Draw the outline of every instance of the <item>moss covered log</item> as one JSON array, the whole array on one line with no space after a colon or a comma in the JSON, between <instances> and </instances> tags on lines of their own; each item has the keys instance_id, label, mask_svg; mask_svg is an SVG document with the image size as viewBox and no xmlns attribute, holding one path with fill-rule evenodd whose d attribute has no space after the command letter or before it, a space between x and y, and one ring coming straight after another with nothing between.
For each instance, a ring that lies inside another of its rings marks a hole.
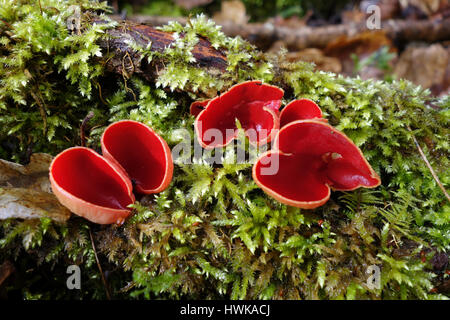
<instances>
[{"instance_id":1,"label":"moss covered log","mask_svg":"<svg viewBox=\"0 0 450 320\"><path fill-rule=\"evenodd\" d=\"M151 126L173 147L182 142L194 144L193 127L194 118L189 114L189 105L194 100L214 96L241 81L255 79L283 87L285 103L300 96L317 101L331 124L348 135L360 148L382 180L382 185L376 189L334 193L327 204L315 210L302 210L283 205L268 197L256 186L251 177L252 162L236 164L236 147L226 149L222 165L210 166L205 153L188 164L176 162L172 185L160 195L142 197L134 206L134 215L122 226L98 226L74 216L65 223L58 223L46 218L35 220L8 219L0 222L0 262L7 261L15 270L0 286L2 294L23 298L66 298L103 299L106 295L90 238L91 234L112 298L306 299L439 299L448 297L448 254L450 246L450 205L418 150L415 138L445 189L449 187L449 117L450 98L434 99L429 92L404 81L385 82L342 77L334 74L314 71L309 63L287 63L282 52L276 55L265 55L243 40L225 36L214 23L201 16L191 20L184 26L173 22L157 30L171 34L170 45L152 50L152 40L129 35L141 27L108 21L106 4L88 0L76 1L40 0L41 7L28 0L3 0L0 7L0 158L26 163L31 153L44 152L54 155L68 147L80 144L79 127L90 110L95 114L89 123L88 146L98 150L100 135L109 123L122 119L138 120ZM207 43L208 49L220 54L223 64L216 73L196 54L198 46ZM66 267L78 264L82 272L82 290L66 290ZM381 269L380 287L368 285L368 267L375 265ZM67 21L76 11L70 4L80 7L80 28L68 30ZM118 39L127 40L125 49L117 51L113 44ZM248 143L241 145L249 154Z\"/></svg>"}]
</instances>

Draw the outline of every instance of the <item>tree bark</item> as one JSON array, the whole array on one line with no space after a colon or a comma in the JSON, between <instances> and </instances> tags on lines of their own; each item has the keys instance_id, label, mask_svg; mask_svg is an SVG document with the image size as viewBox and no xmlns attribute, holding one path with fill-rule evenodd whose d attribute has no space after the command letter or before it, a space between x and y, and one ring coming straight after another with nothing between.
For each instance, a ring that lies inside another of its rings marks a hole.
<instances>
[{"instance_id":1,"label":"tree bark","mask_svg":"<svg viewBox=\"0 0 450 320\"><path fill-rule=\"evenodd\" d=\"M174 41L173 35L169 32L164 32L147 25L138 24L127 21L121 21L119 26L114 29L108 30L108 39L101 42L100 46L107 52L109 57L106 62L106 68L111 72L121 74L128 79L134 73L142 74L147 80L151 80L158 71L161 62L155 61L150 64L147 63L145 59L141 59L140 54L130 47L129 40L145 48L151 43L150 51L161 52ZM200 38L198 44L194 47L193 54L196 60L195 65L199 67L207 69L212 74L216 74L224 71L227 66L227 62L225 53L212 47L210 42L206 39Z\"/></svg>"},{"instance_id":2,"label":"tree bark","mask_svg":"<svg viewBox=\"0 0 450 320\"><path fill-rule=\"evenodd\" d=\"M290 50L298 50L311 47L323 48L332 41L341 36L351 36L366 31L371 31L367 28L366 23L352 23L319 27L310 27L306 26L298 28L294 28L274 25L270 23L253 23L242 25L238 25L231 23L221 23L223 32L230 36L240 36L248 40L259 47L265 49L272 43L278 40L282 40ZM437 41L450 40L450 17L442 20L387 20L382 22L380 30L386 32L386 35L393 40L401 42L420 41L433 42ZM187 19L183 18L144 16L135 15L128 18L128 19L137 23L153 26L157 26L165 24L170 21L177 21L181 23L186 23Z\"/></svg>"}]
</instances>

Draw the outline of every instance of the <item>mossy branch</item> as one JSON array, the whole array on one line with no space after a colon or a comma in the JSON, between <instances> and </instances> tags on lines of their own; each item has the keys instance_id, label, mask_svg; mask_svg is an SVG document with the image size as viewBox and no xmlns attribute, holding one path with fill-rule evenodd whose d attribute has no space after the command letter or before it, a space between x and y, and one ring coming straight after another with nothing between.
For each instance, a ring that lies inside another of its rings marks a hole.
<instances>
[{"instance_id":1,"label":"mossy branch","mask_svg":"<svg viewBox=\"0 0 450 320\"><path fill-rule=\"evenodd\" d=\"M144 48L148 47L151 52L161 53L175 43L173 32L162 31L150 26L139 24L135 24L128 21L121 21L116 28L106 31L109 36L106 40L100 42L102 48L107 52L111 53L106 62L106 67L110 72L114 72L120 74L126 74L127 79L134 73L140 74L146 79L150 81L157 77L158 68L162 68L163 61L152 61L152 63L145 63L141 54L133 49L133 46L140 46ZM225 71L228 65L225 53L219 49L213 48L210 41L200 36L197 44L193 47L192 54L195 60L193 66L206 69L210 73L217 74Z\"/></svg>"}]
</instances>

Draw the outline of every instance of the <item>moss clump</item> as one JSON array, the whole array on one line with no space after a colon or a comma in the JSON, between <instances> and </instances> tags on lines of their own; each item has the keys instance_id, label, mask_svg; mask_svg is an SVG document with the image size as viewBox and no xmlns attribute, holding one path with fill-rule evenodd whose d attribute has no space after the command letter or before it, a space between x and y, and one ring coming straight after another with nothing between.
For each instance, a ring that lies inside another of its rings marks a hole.
<instances>
[{"instance_id":1,"label":"moss clump","mask_svg":"<svg viewBox=\"0 0 450 320\"><path fill-rule=\"evenodd\" d=\"M0 50L0 109L2 113L0 120L0 156L4 158L23 159L23 152L28 148L52 153L75 143L72 132L76 130L80 118L86 115L88 109L96 109L100 101L92 97L97 94L99 85L98 78L104 70L101 63L95 59L103 55L97 42L104 35L104 31L113 26L113 22L102 24L89 24L90 12L107 9L106 3L100 3L86 0L82 1L40 1L42 12L34 1L20 0L16 1L3 1L0 10L1 23ZM74 5L80 7L80 29L72 32L67 29L67 19L76 14Z\"/></svg>"},{"instance_id":2,"label":"moss clump","mask_svg":"<svg viewBox=\"0 0 450 320\"><path fill-rule=\"evenodd\" d=\"M449 98L433 101L428 92L403 81L389 83L346 78L323 72L315 72L309 63L286 63L282 55L265 56L241 39L227 37L202 16L184 27L175 23L163 28L184 35L162 53L153 53L147 48L133 47L147 59L162 58L166 67L151 84L134 74L127 80L119 76L113 82L95 56L106 53L97 50L96 43L105 35L100 31L113 25L91 25L86 17L80 35L68 35L64 23L68 4L53 0L41 1L43 12L26 2L7 1L0 10L2 25L2 81L8 89L1 89L0 102L4 112L0 120L1 157L16 159L32 145L33 151L56 153L77 142L77 129L88 110L96 109L89 145L98 148L100 134L108 123L121 119L139 120L151 126L166 139L172 148L181 141L193 145L193 117L189 115L189 103L211 91L223 90L237 82L249 79L258 79L284 87L286 101L299 97L311 98L319 103L331 124L346 133L361 149L382 180L382 186L374 190L359 190L352 192L334 192L329 202L316 210L301 210L283 205L266 196L251 180L251 163L236 164L234 160L239 147L254 155L242 137L240 145L226 149L222 165L211 166L205 161L210 154L205 153L193 159L191 164L176 163L173 181L169 189L156 196L142 198L135 205L136 214L121 227L92 225L80 218L74 217L64 226L47 220L37 221L8 220L0 223L0 259L14 260L27 285L12 283L9 292L28 298L67 297L65 268L73 262L82 265L83 291L68 293L78 298L105 298L89 237L91 229L114 298L121 298L344 299L433 299L447 296L432 289L446 279L444 267L437 268L432 261L437 252L449 252L450 212L449 204L417 150L412 137L417 139L444 186L449 185ZM207 37L214 46L226 52L229 64L227 71L214 77L192 65L191 51L199 36ZM380 288L367 286L367 267L377 265L381 271ZM86 10L99 9L99 3L85 1L82 7ZM22 33L24 27L35 37L13 36ZM101 94L95 88L103 88L106 80L110 88ZM24 272L36 267L32 276ZM17 148L5 147L13 143ZM47 39L41 42L41 33Z\"/></svg>"}]
</instances>

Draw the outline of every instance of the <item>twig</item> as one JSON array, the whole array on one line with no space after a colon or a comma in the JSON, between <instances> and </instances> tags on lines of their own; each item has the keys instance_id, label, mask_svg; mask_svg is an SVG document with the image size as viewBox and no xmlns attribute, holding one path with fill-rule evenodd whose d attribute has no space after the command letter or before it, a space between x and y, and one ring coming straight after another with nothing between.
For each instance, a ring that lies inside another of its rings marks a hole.
<instances>
[{"instance_id":1,"label":"twig","mask_svg":"<svg viewBox=\"0 0 450 320\"><path fill-rule=\"evenodd\" d=\"M87 124L94 116L94 112L92 111L90 111L86 117L84 119L80 127L80 132L81 146L85 147L86 146L85 129L85 128Z\"/></svg>"},{"instance_id":2,"label":"twig","mask_svg":"<svg viewBox=\"0 0 450 320\"><path fill-rule=\"evenodd\" d=\"M414 135L412 130L408 124L407 128L409 132L410 131L414 142L420 154L426 165L430 171L434 179L437 183L440 188L443 192L449 202L450 202L450 197L434 170L428 160L419 144Z\"/></svg>"},{"instance_id":3,"label":"twig","mask_svg":"<svg viewBox=\"0 0 450 320\"><path fill-rule=\"evenodd\" d=\"M97 83L96 81L96 84L98 88L99 93L99 97L101 101L104 105L108 105L106 101L103 99L101 86L98 81Z\"/></svg>"},{"instance_id":4,"label":"twig","mask_svg":"<svg viewBox=\"0 0 450 320\"><path fill-rule=\"evenodd\" d=\"M94 240L90 227L89 228L89 234L91 243L98 268L101 275L102 281L105 288L106 295L108 300L111 300L111 297L108 284L103 272L102 269L97 253L95 245ZM88 122L92 119L94 115L94 111L90 111L87 116L83 120L80 128L80 132L81 144L83 147L86 145L85 132L85 128Z\"/></svg>"},{"instance_id":5,"label":"twig","mask_svg":"<svg viewBox=\"0 0 450 320\"><path fill-rule=\"evenodd\" d=\"M370 31L365 21L361 23L349 23L319 27L304 26L295 28L291 27L277 25L271 22L263 23L250 23L242 25L227 21L217 21L222 27L223 32L229 36L240 36L249 40L261 48L268 48L275 40L282 40L287 47L293 50L303 49L310 47L322 48L327 46L331 42L342 36L346 36L350 37L361 32ZM450 35L450 18L445 18L440 20L419 20L415 21L407 20L390 20L382 21L380 27L380 31L385 32L387 37L393 40L401 42L419 41L434 42L448 39ZM188 22L187 17L170 17L152 16L134 15L127 18L129 21L154 26L158 26L166 24L170 21L177 21L183 24ZM118 20L120 17L116 16L111 17Z\"/></svg>"},{"instance_id":6,"label":"twig","mask_svg":"<svg viewBox=\"0 0 450 320\"><path fill-rule=\"evenodd\" d=\"M45 104L43 100L41 101L36 94L32 91L30 93L33 98L37 104L39 108L40 114L43 120L43 133L45 137L47 134L47 122L46 109ZM38 90L37 92L39 92Z\"/></svg>"},{"instance_id":7,"label":"twig","mask_svg":"<svg viewBox=\"0 0 450 320\"><path fill-rule=\"evenodd\" d=\"M41 0L38 0L40 10L41 16L43 13L43 8L42 10Z\"/></svg>"},{"instance_id":8,"label":"twig","mask_svg":"<svg viewBox=\"0 0 450 320\"><path fill-rule=\"evenodd\" d=\"M101 265L99 261L95 245L92 233L90 227L89 228L89 234L91 243L98 268L101 275L102 280L105 290L107 299L111 301L111 297L108 284L103 272L102 269Z\"/></svg>"},{"instance_id":9,"label":"twig","mask_svg":"<svg viewBox=\"0 0 450 320\"><path fill-rule=\"evenodd\" d=\"M10 24L6 21L4 19L0 19L0 21L4 23L9 29L15 29L10 25L12 24Z\"/></svg>"}]
</instances>

